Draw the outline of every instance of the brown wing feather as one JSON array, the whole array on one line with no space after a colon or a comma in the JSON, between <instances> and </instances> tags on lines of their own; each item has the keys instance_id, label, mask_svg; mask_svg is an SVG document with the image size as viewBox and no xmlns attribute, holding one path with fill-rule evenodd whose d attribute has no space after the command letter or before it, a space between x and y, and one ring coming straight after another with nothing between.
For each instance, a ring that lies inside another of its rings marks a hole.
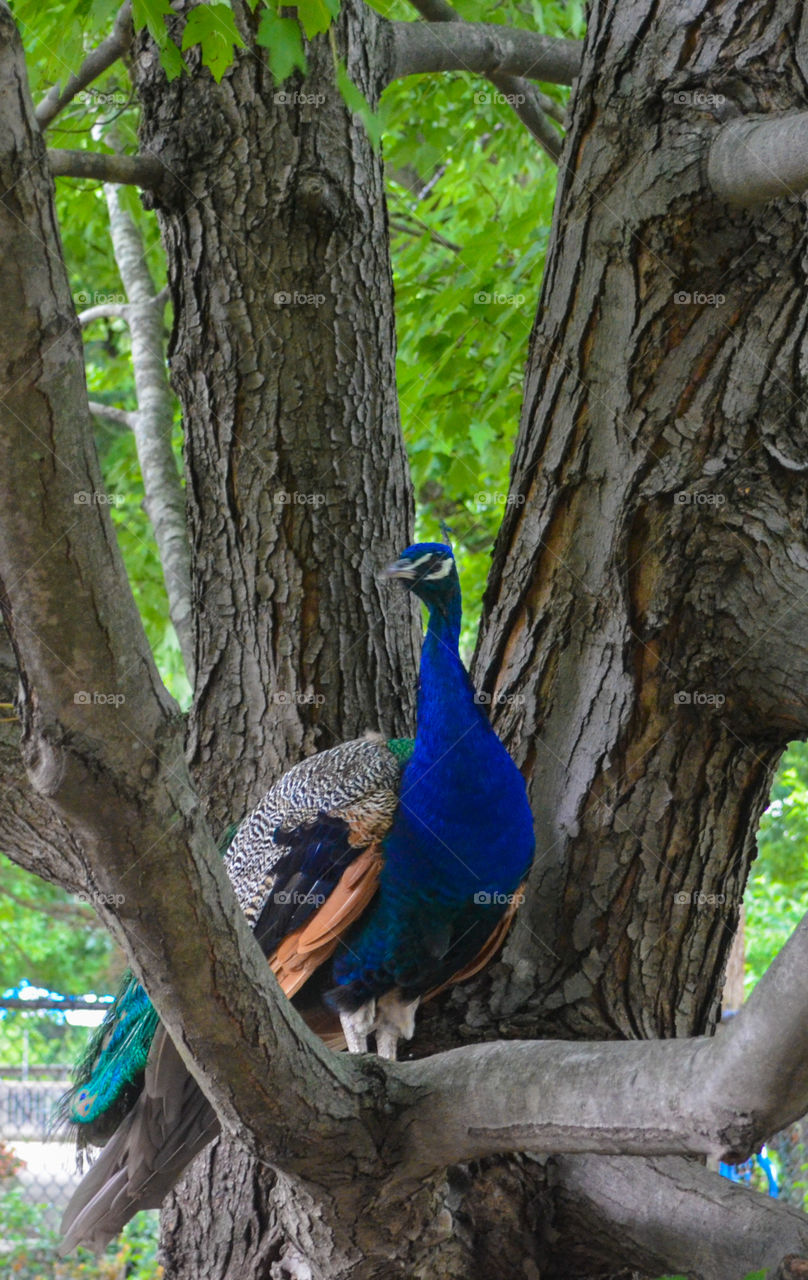
<instances>
[{"instance_id":1,"label":"brown wing feather","mask_svg":"<svg viewBox=\"0 0 808 1280\"><path fill-rule=\"evenodd\" d=\"M292 997L333 953L341 937L365 910L376 892L382 864L381 846L375 843L360 854L349 866L326 901L303 926L288 935L269 958L270 965L287 997Z\"/></svg>"}]
</instances>

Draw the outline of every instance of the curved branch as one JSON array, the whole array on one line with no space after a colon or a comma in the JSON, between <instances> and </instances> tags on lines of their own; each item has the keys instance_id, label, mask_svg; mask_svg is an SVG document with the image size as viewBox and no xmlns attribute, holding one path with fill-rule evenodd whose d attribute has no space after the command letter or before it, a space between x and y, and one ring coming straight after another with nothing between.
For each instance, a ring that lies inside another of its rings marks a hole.
<instances>
[{"instance_id":1,"label":"curved branch","mask_svg":"<svg viewBox=\"0 0 808 1280\"><path fill-rule=\"evenodd\" d=\"M390 80L421 73L456 71L467 71L482 75L508 74L546 82L570 85L580 69L582 42L544 36L534 32L486 23L464 23L452 10L452 16L433 20L443 24L444 29L438 30L429 22L391 22L393 48Z\"/></svg>"},{"instance_id":2,"label":"curved branch","mask_svg":"<svg viewBox=\"0 0 808 1280\"><path fill-rule=\"evenodd\" d=\"M122 945L152 997L183 1059L215 1107L225 1129L238 1134L262 1155L283 1153L284 1167L322 1179L322 1142L337 1143L370 1170L379 1160L361 1112L362 1095L374 1082L365 1064L343 1060L316 1042L281 993L237 903L190 781L184 754L182 719L159 679L123 567L103 491L89 424L80 332L62 259L50 178L28 88L21 45L8 5L0 0L0 81L9 88L0 98L0 126L8 143L0 155L0 237L4 245L4 307L0 315L0 345L14 377L0 402L0 597L19 671L23 755L32 787L79 839L99 894L97 912ZM344 1181L346 1156L333 1170ZM148 939L165 940L157 955Z\"/></svg>"},{"instance_id":3,"label":"curved branch","mask_svg":"<svg viewBox=\"0 0 808 1280\"><path fill-rule=\"evenodd\" d=\"M769 119L747 120L732 120L719 129L710 148L707 170L708 183L718 198L736 206L751 207L779 198L798 195L808 189L808 111Z\"/></svg>"},{"instance_id":4,"label":"curved branch","mask_svg":"<svg viewBox=\"0 0 808 1280\"><path fill-rule=\"evenodd\" d=\"M79 324L83 327L98 319L112 318L127 319L129 310L128 303L104 303L86 309L78 313Z\"/></svg>"},{"instance_id":5,"label":"curved branch","mask_svg":"<svg viewBox=\"0 0 808 1280\"><path fill-rule=\"evenodd\" d=\"M57 84L52 87L38 105L35 114L40 127L44 130L75 96L122 56L130 46L133 36L131 0L125 0L115 19L112 32L87 56L77 74L70 78L64 90Z\"/></svg>"},{"instance_id":6,"label":"curved branch","mask_svg":"<svg viewBox=\"0 0 808 1280\"><path fill-rule=\"evenodd\" d=\"M168 174L161 162L154 157L141 155L131 156L105 154L97 152L60 149L49 149L47 153L51 172L54 177L63 176L92 179L107 182L134 185L156 192L167 182Z\"/></svg>"},{"instance_id":7,"label":"curved branch","mask_svg":"<svg viewBox=\"0 0 808 1280\"><path fill-rule=\"evenodd\" d=\"M562 140L547 118L546 109L549 99L525 79L494 70L485 72L486 76L503 97L503 103L508 105L531 132L545 152L556 162L559 158ZM448 0L410 0L413 5L429 23L455 26L465 25ZM443 35L432 29L435 40L440 41ZM449 35L450 46L454 35L453 31Z\"/></svg>"},{"instance_id":8,"label":"curved branch","mask_svg":"<svg viewBox=\"0 0 808 1280\"><path fill-rule=\"evenodd\" d=\"M117 424L128 429L133 429L137 416L137 412L124 410L117 407L107 405L100 402L88 401L90 413L94 416Z\"/></svg>"}]
</instances>

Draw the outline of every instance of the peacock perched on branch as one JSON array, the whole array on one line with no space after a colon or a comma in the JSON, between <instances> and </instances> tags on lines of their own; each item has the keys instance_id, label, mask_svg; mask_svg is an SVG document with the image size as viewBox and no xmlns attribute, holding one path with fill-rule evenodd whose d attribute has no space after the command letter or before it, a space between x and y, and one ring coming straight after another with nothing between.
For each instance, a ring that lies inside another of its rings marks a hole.
<instances>
[{"instance_id":1,"label":"peacock perched on branch","mask_svg":"<svg viewBox=\"0 0 808 1280\"><path fill-rule=\"evenodd\" d=\"M418 1003L481 969L498 950L510 925L534 851L533 823L522 777L488 722L458 653L462 600L451 548L438 542L412 545L384 572L424 600L430 617L421 657L416 738L389 740L371 734L308 758L285 773L235 831L224 858L237 897L279 982L309 1024L330 1046L363 1053L372 1033L378 1055L394 1060L399 1039L412 1037ZM175 1049L142 987L129 974L88 1048L62 1110L78 1131L79 1146L107 1144L69 1201L62 1223L64 1253L80 1242L101 1249L140 1208L158 1207L184 1167L218 1130L215 1114Z\"/></svg>"}]
</instances>

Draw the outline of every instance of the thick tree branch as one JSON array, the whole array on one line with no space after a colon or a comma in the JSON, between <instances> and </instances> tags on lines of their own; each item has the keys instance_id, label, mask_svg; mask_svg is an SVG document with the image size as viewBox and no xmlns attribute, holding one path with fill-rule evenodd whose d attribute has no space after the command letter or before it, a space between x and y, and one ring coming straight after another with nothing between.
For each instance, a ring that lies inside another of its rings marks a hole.
<instances>
[{"instance_id":1,"label":"thick tree branch","mask_svg":"<svg viewBox=\"0 0 808 1280\"><path fill-rule=\"evenodd\" d=\"M147 190L157 191L165 184L168 175L160 161L153 157L140 155L133 156L111 155L95 152L57 149L49 149L48 156L51 172L54 177L63 176L92 179L105 182L135 185Z\"/></svg>"},{"instance_id":2,"label":"thick tree branch","mask_svg":"<svg viewBox=\"0 0 808 1280\"><path fill-rule=\"evenodd\" d=\"M185 517L185 500L172 448L173 402L166 372L162 308L155 305L157 295L146 261L142 236L121 203L117 186L105 184L113 250L128 299L127 319L131 335L133 367L138 407L132 421L145 492L145 508L154 530L168 598L170 616L177 635L189 681L194 684L194 658L191 591L190 554Z\"/></svg>"},{"instance_id":3,"label":"thick tree branch","mask_svg":"<svg viewBox=\"0 0 808 1280\"><path fill-rule=\"evenodd\" d=\"M486 76L493 73L520 76L533 80L570 85L580 67L582 44L578 41L544 36L534 32L486 23L463 23L453 11L451 17L430 20L444 24L440 31L428 22L392 22L393 57L390 80L420 73L466 71ZM419 4L424 17L429 16Z\"/></svg>"},{"instance_id":4,"label":"thick tree branch","mask_svg":"<svg viewBox=\"0 0 808 1280\"><path fill-rule=\"evenodd\" d=\"M688 1154L738 1159L747 1156L761 1141L808 1110L808 998L803 977L808 965L808 919L806 915L738 1015L710 1038L572 1043L563 1041L489 1043L463 1048L395 1068L403 1082L424 1091L415 1107L403 1114L390 1142L400 1145L400 1167L419 1172L511 1149L537 1153Z\"/></svg>"},{"instance_id":5,"label":"thick tree branch","mask_svg":"<svg viewBox=\"0 0 808 1280\"><path fill-rule=\"evenodd\" d=\"M123 55L130 46L133 34L131 0L125 0L115 19L112 31L96 48L89 53L76 75L71 76L63 91L58 84L51 88L36 108L36 119L43 131L74 97Z\"/></svg>"},{"instance_id":6,"label":"thick tree branch","mask_svg":"<svg viewBox=\"0 0 808 1280\"><path fill-rule=\"evenodd\" d=\"M732 1280L767 1267L771 1276L786 1253L808 1254L808 1219L802 1211L724 1179L694 1161L674 1157L649 1159L581 1157L562 1157L552 1162L552 1180L555 1186L555 1225L565 1242L570 1272L583 1273L589 1264L599 1274L611 1258L616 1271L628 1267L652 1275L675 1272L699 1276L700 1280Z\"/></svg>"},{"instance_id":7,"label":"thick tree branch","mask_svg":"<svg viewBox=\"0 0 808 1280\"><path fill-rule=\"evenodd\" d=\"M75 893L92 885L83 852L66 825L56 815L46 799L32 789L20 756L20 726L8 712L0 725L0 774L4 782L0 790L0 849L19 865L49 881L60 884L67 892ZM7 631L0 624L0 701L11 704L18 694L19 678Z\"/></svg>"},{"instance_id":8,"label":"thick tree branch","mask_svg":"<svg viewBox=\"0 0 808 1280\"><path fill-rule=\"evenodd\" d=\"M0 338L10 376L0 392L0 592L20 675L23 755L32 785L79 839L101 895L98 914L122 943L187 1064L215 1106L224 1128L246 1135L260 1154L280 1152L289 1171L321 1171L322 1141L342 1139L359 1163L373 1164L374 1146L358 1114L363 1085L363 1065L333 1056L311 1037L278 989L240 911L189 780L183 749L182 720L159 679L129 587L106 506L101 500L76 503L75 494L102 495L100 474L89 428L80 336L60 247L45 150L34 117L19 39L8 6L0 2L0 80L10 88L0 101L3 132L10 142L0 158L0 239L4 249L6 305L0 317Z\"/></svg>"},{"instance_id":9,"label":"thick tree branch","mask_svg":"<svg viewBox=\"0 0 808 1280\"><path fill-rule=\"evenodd\" d=\"M545 114L546 95L542 94L526 80L496 71L485 72L490 81L552 159L557 161L561 151L561 138ZM411 0L414 6L429 23L444 24L462 24L463 20L446 0ZM436 39L440 40L440 34L435 32Z\"/></svg>"},{"instance_id":10,"label":"thick tree branch","mask_svg":"<svg viewBox=\"0 0 808 1280\"><path fill-rule=\"evenodd\" d=\"M714 194L720 199L737 206L750 207L783 197L796 196L808 189L808 112L801 112L772 119L732 120L719 130L710 147L707 175Z\"/></svg>"}]
</instances>

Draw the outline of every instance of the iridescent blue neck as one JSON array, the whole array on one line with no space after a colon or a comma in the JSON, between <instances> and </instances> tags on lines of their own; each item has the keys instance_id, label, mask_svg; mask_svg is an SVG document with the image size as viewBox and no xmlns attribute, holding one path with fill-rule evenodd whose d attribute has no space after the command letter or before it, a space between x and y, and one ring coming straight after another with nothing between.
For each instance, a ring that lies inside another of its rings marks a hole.
<instances>
[{"instance_id":1,"label":"iridescent blue neck","mask_svg":"<svg viewBox=\"0 0 808 1280\"><path fill-rule=\"evenodd\" d=\"M421 657L417 715L416 751L419 755L435 756L454 744L473 728L489 727L476 702L471 682L459 656L459 642L461 619L461 599L458 587L441 609L437 604L432 605Z\"/></svg>"}]
</instances>

